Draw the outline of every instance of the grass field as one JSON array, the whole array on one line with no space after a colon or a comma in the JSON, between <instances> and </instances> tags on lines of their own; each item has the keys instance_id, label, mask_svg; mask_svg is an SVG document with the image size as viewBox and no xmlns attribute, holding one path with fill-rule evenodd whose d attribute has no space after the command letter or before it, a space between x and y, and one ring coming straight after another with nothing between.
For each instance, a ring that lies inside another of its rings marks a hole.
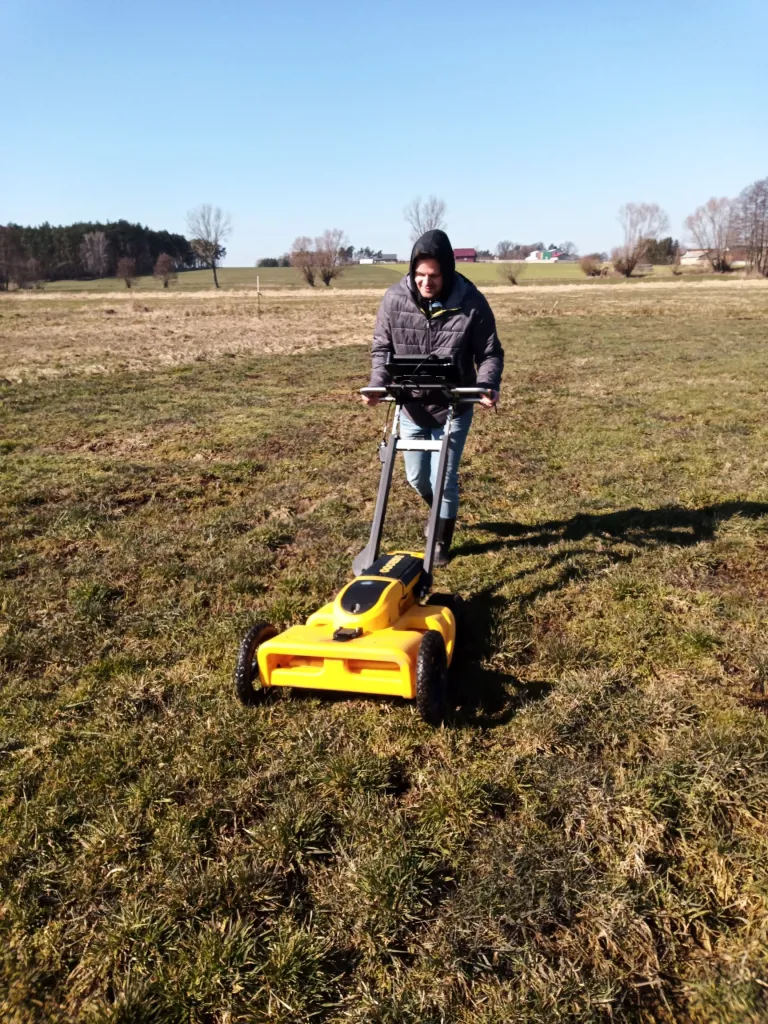
<instances>
[{"instance_id":1,"label":"grass field","mask_svg":"<svg viewBox=\"0 0 768 1024\"><path fill-rule=\"evenodd\" d=\"M11 1022L325 1022L329 1024L484 1024L578 1022L761 1024L768 1018L768 604L768 426L766 422L768 286L746 282L508 289L490 293L508 359L501 413L476 416L463 464L464 497L454 559L437 582L468 600L467 645L457 667L452 722L440 731L424 726L408 703L306 696L247 710L235 703L231 678L238 639L254 619L297 622L347 580L373 508L383 412L357 406L354 391L366 380L369 336L378 296L372 292L286 293L266 302L260 319L253 294L0 296L0 1020ZM393 491L389 543L419 545L424 509L401 485Z\"/></svg>"},{"instance_id":2,"label":"grass field","mask_svg":"<svg viewBox=\"0 0 768 1024\"><path fill-rule=\"evenodd\" d=\"M261 289L297 289L307 287L302 277L294 268L222 268L219 272L220 285L223 290L242 288L255 289L258 275ZM398 280L408 269L407 263L380 265L351 265L333 282L332 289L367 288L384 288ZM551 264L526 264L520 276L519 285L524 286L531 284L593 283L583 275L578 263L557 263ZM460 272L479 285L488 286L508 284L505 273L509 264L476 263L459 265ZM64 281L45 284L46 291L54 292L127 290L122 281L109 278L95 281ZM213 278L210 269L181 273L176 281L168 287L172 290L196 290L213 288ZM162 284L152 277L141 277L131 290L145 290L162 291ZM657 267L643 280L672 277L670 267ZM319 280L316 286L318 291L326 291L325 287Z\"/></svg>"}]
</instances>

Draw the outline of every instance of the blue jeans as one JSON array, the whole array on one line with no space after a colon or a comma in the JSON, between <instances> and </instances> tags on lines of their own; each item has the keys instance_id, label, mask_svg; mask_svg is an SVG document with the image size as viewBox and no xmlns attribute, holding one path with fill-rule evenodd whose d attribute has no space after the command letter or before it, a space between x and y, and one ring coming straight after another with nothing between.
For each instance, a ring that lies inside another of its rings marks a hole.
<instances>
[{"instance_id":1,"label":"blue jeans","mask_svg":"<svg viewBox=\"0 0 768 1024\"><path fill-rule=\"evenodd\" d=\"M471 406L466 412L452 420L444 489L439 516L445 519L456 519L459 501L458 468L473 416L473 410ZM439 451L405 451L404 455L406 476L409 483L424 499L435 493ZM445 430L444 425L433 429L416 425L403 409L400 420L400 432L403 439L442 440Z\"/></svg>"}]
</instances>

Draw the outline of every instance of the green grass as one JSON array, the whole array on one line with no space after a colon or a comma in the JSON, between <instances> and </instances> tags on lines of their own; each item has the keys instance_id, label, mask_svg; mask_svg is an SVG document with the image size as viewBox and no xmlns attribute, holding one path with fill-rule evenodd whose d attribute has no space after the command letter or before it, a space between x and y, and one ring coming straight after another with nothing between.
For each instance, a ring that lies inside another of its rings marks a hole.
<instances>
[{"instance_id":1,"label":"green grass","mask_svg":"<svg viewBox=\"0 0 768 1024\"><path fill-rule=\"evenodd\" d=\"M255 289L258 275L261 289L296 289L308 287L301 274L292 268L257 268L251 267L235 268L223 267L218 272L220 287L225 290L242 288ZM351 266L334 283L333 288L384 288L398 280L403 275L398 265ZM125 290L124 281L113 278L91 281L63 281L46 284L45 291L104 291ZM208 270L186 271L178 275L178 279L169 285L168 291L214 289L212 272ZM131 289L137 291L163 291L162 284L152 277L140 277ZM317 291L326 291L325 286L318 280Z\"/></svg>"},{"instance_id":2,"label":"green grass","mask_svg":"<svg viewBox=\"0 0 768 1024\"><path fill-rule=\"evenodd\" d=\"M303 278L294 268L225 268L218 270L221 289L255 289L258 275L262 290L291 290L308 287ZM625 280L619 276L595 279L586 278L578 263L562 263L521 265L518 285L584 283L621 283ZM350 265L332 284L332 289L387 288L408 271L408 263L380 265ZM509 264L478 263L458 264L459 271L479 286L506 286L510 283L506 275ZM58 281L45 284L45 290L50 292L105 291L125 290L123 280L108 278L94 281ZM172 291L190 291L214 288L211 270L185 271L168 288ZM667 266L656 266L651 273L636 276L632 281L672 280L672 269ZM132 287L133 291L162 291L162 284L152 277L140 277ZM699 272L685 272L686 281L706 277ZM318 280L315 286L318 292L326 291L325 286Z\"/></svg>"},{"instance_id":3,"label":"green grass","mask_svg":"<svg viewBox=\"0 0 768 1024\"><path fill-rule=\"evenodd\" d=\"M262 289L293 289L306 287L306 282L294 268L222 268L219 272L221 289L256 288L257 275ZM399 264L350 266L333 283L332 288L385 288L394 283L409 269L406 263ZM554 264L550 266L526 265L520 283L567 283L587 280L577 264ZM460 265L459 271L479 285L503 285L509 283L504 276L504 265L477 263ZM46 291L111 291L125 287L121 280L109 278L95 281L62 281L45 284ZM212 272L200 270L183 273L169 286L170 290L195 290L213 288ZM152 277L141 277L134 286L135 291L162 291L162 285ZM316 287L319 292L326 289L319 280Z\"/></svg>"},{"instance_id":4,"label":"green grass","mask_svg":"<svg viewBox=\"0 0 768 1024\"><path fill-rule=\"evenodd\" d=\"M186 365L20 379L0 388L0 1018L15 1022L326 1022L330 1024L500 1024L508 1022L763 1022L768 1014L768 749L766 628L768 305L766 289L643 289L564 292L554 303L516 292L493 300L508 358L501 414L476 416L463 464L464 497L454 559L437 582L468 600L467 644L456 674L455 710L448 728L429 730L408 703L307 696L248 710L235 703L231 679L238 639L254 619L297 622L344 583L373 509L382 412L364 411L351 397L367 373L367 349L359 344L294 356L227 354ZM387 541L418 545L423 507L401 484L393 493ZM38 304L7 299L5 328L34 319Z\"/></svg>"}]
</instances>

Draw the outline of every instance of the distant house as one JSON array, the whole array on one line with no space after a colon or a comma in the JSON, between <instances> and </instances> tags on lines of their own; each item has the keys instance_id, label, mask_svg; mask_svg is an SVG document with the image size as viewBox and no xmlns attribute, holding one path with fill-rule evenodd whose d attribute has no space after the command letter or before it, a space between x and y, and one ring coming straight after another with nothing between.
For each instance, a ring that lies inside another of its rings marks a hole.
<instances>
[{"instance_id":1,"label":"distant house","mask_svg":"<svg viewBox=\"0 0 768 1024\"><path fill-rule=\"evenodd\" d=\"M397 263L398 259L396 254L383 254L375 259L375 263Z\"/></svg>"},{"instance_id":2,"label":"distant house","mask_svg":"<svg viewBox=\"0 0 768 1024\"><path fill-rule=\"evenodd\" d=\"M477 262L477 251L473 248L458 248L453 250L456 262Z\"/></svg>"},{"instance_id":3,"label":"distant house","mask_svg":"<svg viewBox=\"0 0 768 1024\"><path fill-rule=\"evenodd\" d=\"M680 266L701 266L707 263L707 259L708 249L688 249L681 255L680 262Z\"/></svg>"},{"instance_id":4,"label":"distant house","mask_svg":"<svg viewBox=\"0 0 768 1024\"><path fill-rule=\"evenodd\" d=\"M359 260L359 264L364 265L370 265L374 264L374 259L372 258L360 258Z\"/></svg>"},{"instance_id":5,"label":"distant house","mask_svg":"<svg viewBox=\"0 0 768 1024\"><path fill-rule=\"evenodd\" d=\"M525 262L556 262L561 258L562 254L558 249L544 249L542 250L535 250L528 255L525 259Z\"/></svg>"},{"instance_id":6,"label":"distant house","mask_svg":"<svg viewBox=\"0 0 768 1024\"><path fill-rule=\"evenodd\" d=\"M709 262L709 254L716 251L709 249L688 249L680 256L680 267L699 267L706 266ZM732 269L740 269L746 265L747 255L746 246L736 246L724 249L724 255Z\"/></svg>"}]
</instances>

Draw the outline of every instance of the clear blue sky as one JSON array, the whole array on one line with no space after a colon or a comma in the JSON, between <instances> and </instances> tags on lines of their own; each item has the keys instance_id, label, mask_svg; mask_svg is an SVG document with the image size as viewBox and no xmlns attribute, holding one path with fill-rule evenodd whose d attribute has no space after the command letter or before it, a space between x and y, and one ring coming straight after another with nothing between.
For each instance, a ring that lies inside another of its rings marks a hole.
<instances>
[{"instance_id":1,"label":"clear blue sky","mask_svg":"<svg viewBox=\"0 0 768 1024\"><path fill-rule=\"evenodd\" d=\"M0 0L0 222L34 223L125 218L184 232L186 210L204 201L223 206L233 218L228 265L252 265L257 257L284 252L296 236L342 227L353 243L405 254L410 246L402 208L413 196L435 193L448 203L448 231L455 246L494 246L499 241L575 241L582 252L609 248L618 241L617 208L625 201L658 202L669 214L672 234L681 235L684 215L713 195L733 195L768 171L767 57L768 0L742 0L733 6L709 0L655 0L624 6L597 0L506 0L464 3L340 0L335 3L186 0Z\"/></svg>"}]
</instances>

